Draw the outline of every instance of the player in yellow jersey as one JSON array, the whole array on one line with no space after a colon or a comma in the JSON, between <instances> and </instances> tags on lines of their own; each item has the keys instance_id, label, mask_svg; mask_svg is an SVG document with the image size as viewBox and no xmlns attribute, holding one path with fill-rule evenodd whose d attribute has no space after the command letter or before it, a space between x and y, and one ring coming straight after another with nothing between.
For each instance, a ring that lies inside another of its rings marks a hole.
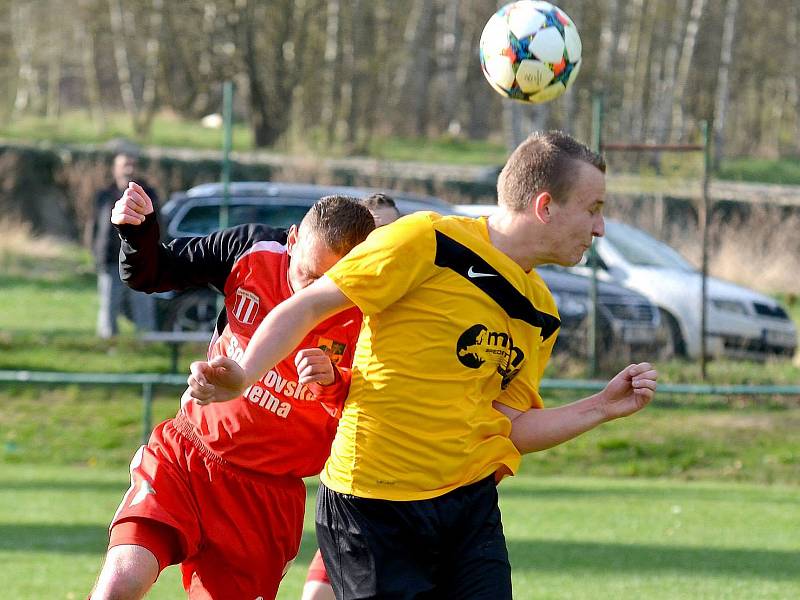
<instances>
[{"instance_id":1,"label":"player in yellow jersey","mask_svg":"<svg viewBox=\"0 0 800 600\"><path fill-rule=\"evenodd\" d=\"M318 281L274 309L254 335L239 365L227 359L193 363L188 394L201 404L233 398L291 350L315 323L354 304L363 311L364 321L354 357L351 387L329 458L322 473L317 500L317 536L337 598L511 598L510 569L494 483L517 470L521 453L545 449L569 440L601 423L637 412L652 400L658 375L649 363L632 364L615 376L601 392L560 408L544 409L538 387L560 325L554 299L533 267L544 263L574 265L604 228L605 164L603 158L563 133L533 134L513 152L498 179L498 211L486 220L418 213L376 230Z\"/></svg>"}]
</instances>

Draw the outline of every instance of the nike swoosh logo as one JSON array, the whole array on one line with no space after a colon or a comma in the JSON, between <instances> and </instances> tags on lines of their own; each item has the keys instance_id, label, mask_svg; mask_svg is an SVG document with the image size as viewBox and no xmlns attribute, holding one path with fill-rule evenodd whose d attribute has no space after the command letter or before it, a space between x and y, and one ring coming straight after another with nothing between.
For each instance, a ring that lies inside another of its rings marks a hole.
<instances>
[{"instance_id":1,"label":"nike swoosh logo","mask_svg":"<svg viewBox=\"0 0 800 600\"><path fill-rule=\"evenodd\" d=\"M490 277L495 277L498 275L493 273L485 273L474 271L474 267L470 266L468 270L467 274L469 278Z\"/></svg>"}]
</instances>

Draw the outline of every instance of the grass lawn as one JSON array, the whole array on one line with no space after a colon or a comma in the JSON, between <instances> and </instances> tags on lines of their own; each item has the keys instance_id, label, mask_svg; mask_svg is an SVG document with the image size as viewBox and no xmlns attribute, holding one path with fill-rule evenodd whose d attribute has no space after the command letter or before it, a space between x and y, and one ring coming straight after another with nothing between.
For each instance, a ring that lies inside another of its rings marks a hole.
<instances>
[{"instance_id":1,"label":"grass lawn","mask_svg":"<svg viewBox=\"0 0 800 600\"><path fill-rule=\"evenodd\" d=\"M514 573L515 599L564 598L665 599L796 598L800 593L800 538L796 535L800 514L796 487L722 483L690 483L666 480L614 480L599 478L569 478L525 474L502 482L501 503ZM127 485L125 469L83 468L0 464L0 574L4 588L3 597L24 600L84 598L99 568L106 539L106 525ZM315 549L312 518L316 481L310 480L305 533L300 555L285 580L278 598L299 598L306 568ZM155 600L183 597L175 566L164 573L149 597Z\"/></svg>"}]
</instances>

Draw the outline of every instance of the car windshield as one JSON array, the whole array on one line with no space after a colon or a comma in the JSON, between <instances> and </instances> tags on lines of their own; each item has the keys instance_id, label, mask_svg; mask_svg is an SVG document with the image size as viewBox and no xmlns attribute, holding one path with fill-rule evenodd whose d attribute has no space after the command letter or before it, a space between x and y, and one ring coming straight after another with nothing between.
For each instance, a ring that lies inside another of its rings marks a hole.
<instances>
[{"instance_id":1,"label":"car windshield","mask_svg":"<svg viewBox=\"0 0 800 600\"><path fill-rule=\"evenodd\" d=\"M229 206L228 215L228 226L235 226L248 223L260 223L279 228L288 228L291 224L299 224L310 207L302 205L238 204L234 199ZM220 207L219 203L211 205L200 205L190 208L181 220L177 228L182 234L201 235L206 235L219 229Z\"/></svg>"},{"instance_id":2,"label":"car windshield","mask_svg":"<svg viewBox=\"0 0 800 600\"><path fill-rule=\"evenodd\" d=\"M696 271L678 252L639 229L620 223L606 221L604 236L609 242L629 263L639 266L653 267L686 271Z\"/></svg>"}]
</instances>

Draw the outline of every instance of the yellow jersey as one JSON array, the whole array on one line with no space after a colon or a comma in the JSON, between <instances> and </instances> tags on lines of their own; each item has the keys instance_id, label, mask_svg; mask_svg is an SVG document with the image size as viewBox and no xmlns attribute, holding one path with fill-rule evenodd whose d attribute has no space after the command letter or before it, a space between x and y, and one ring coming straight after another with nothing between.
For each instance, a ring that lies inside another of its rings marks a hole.
<instances>
[{"instance_id":1,"label":"yellow jersey","mask_svg":"<svg viewBox=\"0 0 800 600\"><path fill-rule=\"evenodd\" d=\"M493 400L522 411L543 406L538 387L560 325L555 302L545 283L535 271L527 272L491 244L486 219L446 216L425 212L408 216L375 231L326 273L342 292L361 309L365 317L355 351L351 386L330 455L320 478L333 491L362 497L392 500L417 500L435 497L498 472L501 476L517 471L521 457L509 438L512 423L492 406Z\"/></svg>"}]
</instances>

